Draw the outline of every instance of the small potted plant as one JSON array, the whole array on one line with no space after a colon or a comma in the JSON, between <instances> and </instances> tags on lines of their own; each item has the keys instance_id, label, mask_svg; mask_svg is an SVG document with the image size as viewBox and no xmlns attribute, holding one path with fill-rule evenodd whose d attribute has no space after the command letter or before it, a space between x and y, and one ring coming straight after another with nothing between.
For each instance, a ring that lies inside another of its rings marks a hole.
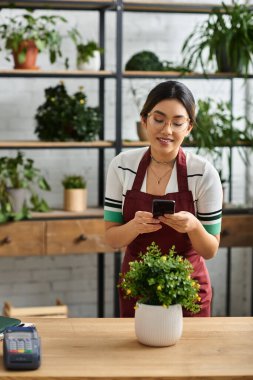
<instances>
[{"instance_id":1,"label":"small potted plant","mask_svg":"<svg viewBox=\"0 0 253 380\"><path fill-rule=\"evenodd\" d=\"M129 271L120 275L121 280L119 286L124 292L126 297L137 299L135 314L135 330L137 338L143 344L154 346L166 346L175 344L177 340L181 337L183 325L182 311L182 307L194 313L200 311L200 306L198 303L200 299L198 292L200 287L197 281L192 279L191 275L193 271L192 264L186 259L176 254L174 245L169 250L168 255L164 255L154 241L147 249L144 254L140 253L139 260L131 262Z\"/></svg>"},{"instance_id":2,"label":"small potted plant","mask_svg":"<svg viewBox=\"0 0 253 380\"><path fill-rule=\"evenodd\" d=\"M98 45L95 41L91 40L86 43L87 44L79 43L76 45L77 53L77 68L80 70L99 70L101 65L101 59L100 55L104 50L98 46Z\"/></svg>"},{"instance_id":3,"label":"small potted plant","mask_svg":"<svg viewBox=\"0 0 253 380\"><path fill-rule=\"evenodd\" d=\"M102 121L101 114L98 109L98 107L87 107L87 97L81 86L77 92L72 95L68 93L63 82L58 85L45 89L45 102L38 107L35 117L37 123L35 131L40 140L49 141L92 141L96 139L100 130Z\"/></svg>"},{"instance_id":4,"label":"small potted plant","mask_svg":"<svg viewBox=\"0 0 253 380\"><path fill-rule=\"evenodd\" d=\"M247 75L250 63L252 63L253 53L253 22L252 13L249 9L249 4L247 0L243 5L233 0L231 6L226 5L222 1L222 6L218 8L214 8L210 14L208 19L195 27L193 31L184 42L182 49L185 64L194 70L199 62L204 72L206 72L208 63L216 61L218 72L233 72L239 74L243 73Z\"/></svg>"},{"instance_id":5,"label":"small potted plant","mask_svg":"<svg viewBox=\"0 0 253 380\"><path fill-rule=\"evenodd\" d=\"M53 15L49 16L45 15L40 15L36 17L30 12L16 16L8 17L6 21L0 25L0 38L5 40L5 49L13 55L15 64L15 69L37 69L36 62L38 52L41 52L45 50L49 51L50 60L51 64L55 62L58 56L62 57L61 48L62 37L57 29L59 22L66 22L66 19L61 16L57 16ZM6 59L10 61L9 54Z\"/></svg>"},{"instance_id":6,"label":"small potted plant","mask_svg":"<svg viewBox=\"0 0 253 380\"><path fill-rule=\"evenodd\" d=\"M40 198L36 188L46 191L50 191L50 187L46 179L41 174L39 169L34 166L34 160L27 158L25 158L22 152L18 152L15 158L5 156L0 158L0 180L1 186L0 197L2 204L0 214L0 221L6 221L10 219L21 219L27 217L29 210L43 212L50 210L45 199ZM30 195L30 199L26 198Z\"/></svg>"},{"instance_id":7,"label":"small potted plant","mask_svg":"<svg viewBox=\"0 0 253 380\"><path fill-rule=\"evenodd\" d=\"M64 188L64 211L80 212L85 211L87 208L87 195L86 182L84 178L82 176L78 175L65 175L64 179L62 180L62 184Z\"/></svg>"}]
</instances>

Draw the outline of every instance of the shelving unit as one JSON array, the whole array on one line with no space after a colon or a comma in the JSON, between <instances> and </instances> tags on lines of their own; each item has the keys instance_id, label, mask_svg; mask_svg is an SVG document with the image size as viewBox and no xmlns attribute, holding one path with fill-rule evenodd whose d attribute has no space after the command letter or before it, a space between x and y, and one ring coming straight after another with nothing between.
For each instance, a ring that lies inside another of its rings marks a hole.
<instances>
[{"instance_id":1,"label":"shelving unit","mask_svg":"<svg viewBox=\"0 0 253 380\"><path fill-rule=\"evenodd\" d=\"M50 149L96 149L98 153L98 176L99 180L98 197L98 207L102 207L104 195L104 149L114 149L116 155L125 147L132 147L145 146L146 142L132 141L123 141L122 136L122 95L123 81L129 79L179 79L210 80L223 79L230 82L230 100L233 104L233 81L235 77L232 73L224 73L212 74L207 77L201 73L195 73L184 75L177 72L159 72L123 71L122 58L123 54L122 49L124 39L123 32L123 13L128 12L144 12L153 13L157 12L168 13L192 13L205 14L209 13L215 4L189 4L185 1L172 4L167 1L160 0L156 1L147 0L143 1L125 0L127 1L117 0L113 1L97 0L86 1L82 0L5 0L0 3L0 8L10 8L14 3L16 8L30 8L35 9L95 11L99 12L99 43L101 47L106 49L105 32L105 15L107 11L113 11L116 15L116 72L106 70L104 60L102 56L101 68L100 72L69 70L35 70L30 71L16 70L0 70L0 77L17 78L25 78L29 80L33 78L93 78L99 80L99 106L103 115L105 110L105 80L114 79L116 83L115 98L115 139L111 141L104 141L104 132L106 128L104 122L98 141L90 142L53 142L31 141L0 141L0 149L25 149L29 150ZM230 315L230 290L231 248L228 248L227 277L228 294L227 299L227 314ZM99 275L102 280L99 285L100 291L103 292L103 256L99 256ZM75 215L68 215L56 212L52 220L75 219ZM120 271L121 260L119 251L115 255L115 279ZM231 147L230 154L230 185L232 181L232 158L233 152ZM52 214L42 217L33 215L34 220L52 218ZM229 186L229 200L233 199L232 186ZM103 304L99 305L99 316L103 316ZM118 307L115 301L114 315L118 315ZM252 79L253 75L249 75L248 79ZM84 214L81 218L88 218ZM115 291L115 300L117 296L117 291ZM244 76L237 76L238 79ZM102 212L99 217L102 218Z\"/></svg>"}]
</instances>

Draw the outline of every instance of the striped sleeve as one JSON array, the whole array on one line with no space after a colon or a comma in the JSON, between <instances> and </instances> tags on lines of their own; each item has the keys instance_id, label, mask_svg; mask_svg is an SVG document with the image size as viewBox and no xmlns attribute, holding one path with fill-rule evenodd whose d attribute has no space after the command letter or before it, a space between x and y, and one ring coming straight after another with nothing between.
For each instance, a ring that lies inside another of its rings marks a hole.
<instances>
[{"instance_id":1,"label":"striped sleeve","mask_svg":"<svg viewBox=\"0 0 253 380\"><path fill-rule=\"evenodd\" d=\"M112 222L123 223L122 204L122 194L123 190L122 179L119 172L117 162L116 156L111 162L109 166L107 176L105 196L104 205L104 220Z\"/></svg>"},{"instance_id":2,"label":"striped sleeve","mask_svg":"<svg viewBox=\"0 0 253 380\"><path fill-rule=\"evenodd\" d=\"M207 163L202 177L199 183L198 189L197 204L197 217L201 222L206 231L213 235L219 234L221 230L222 212L222 203L223 195L222 188L219 175L215 168L209 163Z\"/></svg>"}]
</instances>

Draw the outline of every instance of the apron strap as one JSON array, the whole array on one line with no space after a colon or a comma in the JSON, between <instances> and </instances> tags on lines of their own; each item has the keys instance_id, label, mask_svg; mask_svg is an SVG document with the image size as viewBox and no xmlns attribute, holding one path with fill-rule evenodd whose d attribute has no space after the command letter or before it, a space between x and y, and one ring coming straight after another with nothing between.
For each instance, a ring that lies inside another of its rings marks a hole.
<instances>
[{"instance_id":1,"label":"apron strap","mask_svg":"<svg viewBox=\"0 0 253 380\"><path fill-rule=\"evenodd\" d=\"M180 147L176 162L177 168L178 191L181 192L189 191L188 186L187 174L186 159L185 153L183 151L181 147ZM150 146L143 156L139 164L136 174L134 182L132 188L132 190L140 191L146 172L146 171L151 159L151 149Z\"/></svg>"},{"instance_id":2,"label":"apron strap","mask_svg":"<svg viewBox=\"0 0 253 380\"><path fill-rule=\"evenodd\" d=\"M151 149L150 146L143 156L139 164L136 174L134 182L132 188L132 190L135 190L140 191L142 184L143 183L147 168L150 162L151 158Z\"/></svg>"},{"instance_id":3,"label":"apron strap","mask_svg":"<svg viewBox=\"0 0 253 380\"><path fill-rule=\"evenodd\" d=\"M178 191L181 192L189 191L188 186L187 174L186 157L184 152L180 146L179 150L176 163L177 163L177 173L178 187Z\"/></svg>"}]
</instances>

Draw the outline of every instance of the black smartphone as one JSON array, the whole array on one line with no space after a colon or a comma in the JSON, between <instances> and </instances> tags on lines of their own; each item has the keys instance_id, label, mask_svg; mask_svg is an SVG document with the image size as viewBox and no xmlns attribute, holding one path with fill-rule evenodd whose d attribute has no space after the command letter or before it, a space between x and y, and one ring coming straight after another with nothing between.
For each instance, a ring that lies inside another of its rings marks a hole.
<instances>
[{"instance_id":1,"label":"black smartphone","mask_svg":"<svg viewBox=\"0 0 253 380\"><path fill-rule=\"evenodd\" d=\"M174 214L175 210L175 201L173 200L168 200L154 199L153 201L153 205L152 209L153 217L156 218L165 214Z\"/></svg>"}]
</instances>

